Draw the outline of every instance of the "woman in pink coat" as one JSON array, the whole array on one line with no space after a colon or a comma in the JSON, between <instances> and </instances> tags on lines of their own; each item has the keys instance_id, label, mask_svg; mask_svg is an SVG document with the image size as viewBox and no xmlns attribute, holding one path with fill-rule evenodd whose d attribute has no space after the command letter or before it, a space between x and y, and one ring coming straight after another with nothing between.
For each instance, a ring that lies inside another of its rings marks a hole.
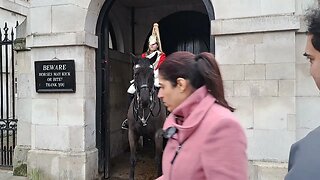
<instances>
[{"instance_id":1,"label":"woman in pink coat","mask_svg":"<svg viewBox=\"0 0 320 180\"><path fill-rule=\"evenodd\" d=\"M223 83L217 62L212 53L202 53L196 56L188 52L177 52L168 56L159 69L160 90L158 95L163 101L170 113L163 126L164 134L168 141L164 151L162 160L163 174L158 180L206 180L210 179L217 180L247 180L247 161L246 148L247 146L245 134L237 119L232 113L234 109L228 103L225 99L224 94Z\"/></svg>"}]
</instances>

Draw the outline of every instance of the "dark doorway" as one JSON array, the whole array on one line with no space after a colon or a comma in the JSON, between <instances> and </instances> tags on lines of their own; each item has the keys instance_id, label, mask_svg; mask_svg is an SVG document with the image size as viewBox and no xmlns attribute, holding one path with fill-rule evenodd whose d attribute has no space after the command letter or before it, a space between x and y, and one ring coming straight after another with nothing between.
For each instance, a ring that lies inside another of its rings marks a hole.
<instances>
[{"instance_id":1,"label":"dark doorway","mask_svg":"<svg viewBox=\"0 0 320 180\"><path fill-rule=\"evenodd\" d=\"M159 22L160 32L162 41L162 45L164 52L168 55L176 51L188 51L197 54L205 51L210 52L210 23L208 15L199 12L191 11L181 11L183 12L178 12L170 15L166 17ZM148 49L147 48L147 40L145 43L144 50ZM148 36L152 33L150 32Z\"/></svg>"},{"instance_id":2,"label":"dark doorway","mask_svg":"<svg viewBox=\"0 0 320 180\"><path fill-rule=\"evenodd\" d=\"M151 18L150 22L146 22L141 25L137 19L141 20L141 11L156 16L149 8L153 9L170 4L171 9L176 9L181 2L188 4L192 4L196 3L200 8L188 11L184 9L171 10L161 15L162 19L156 20L159 24L163 50L168 55L175 51L182 50L197 53L214 49L213 37L210 34L210 21L213 16L213 11L208 11L212 3L208 0L201 1L195 0L177 0L151 1L157 3L155 4L148 1L136 0L107 0L100 11L96 29L96 34L98 37L98 48L96 52L96 138L98 153L98 158L99 173L103 174L103 178L110 178L115 164L111 165L111 159L117 154L122 156L124 150L120 150L122 147L118 140L127 143L127 141L120 137L125 136L126 132L121 134L119 129L126 110L126 90L132 77L129 54L136 49L135 45L139 44L139 53L142 48L141 44L145 43L145 51L149 35L145 34L139 36L139 32L147 32L151 28L148 26L154 22L155 17ZM119 161L115 162L118 166ZM119 94L123 95L120 98Z\"/></svg>"}]
</instances>

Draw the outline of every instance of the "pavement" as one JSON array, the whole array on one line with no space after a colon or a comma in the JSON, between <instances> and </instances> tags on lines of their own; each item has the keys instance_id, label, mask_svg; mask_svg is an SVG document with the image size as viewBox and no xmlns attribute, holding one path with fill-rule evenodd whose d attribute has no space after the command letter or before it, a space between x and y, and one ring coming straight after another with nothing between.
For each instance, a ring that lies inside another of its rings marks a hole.
<instances>
[{"instance_id":1,"label":"pavement","mask_svg":"<svg viewBox=\"0 0 320 180\"><path fill-rule=\"evenodd\" d=\"M0 180L28 180L28 178L26 177L17 176L13 176L13 171L9 170L0 169Z\"/></svg>"}]
</instances>

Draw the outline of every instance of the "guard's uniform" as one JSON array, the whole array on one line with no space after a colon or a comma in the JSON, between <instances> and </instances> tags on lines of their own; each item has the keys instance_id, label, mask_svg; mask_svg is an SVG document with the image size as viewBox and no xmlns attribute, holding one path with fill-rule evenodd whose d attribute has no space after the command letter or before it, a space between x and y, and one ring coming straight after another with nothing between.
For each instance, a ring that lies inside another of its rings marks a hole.
<instances>
[{"instance_id":1,"label":"guard's uniform","mask_svg":"<svg viewBox=\"0 0 320 180\"><path fill-rule=\"evenodd\" d=\"M153 26L152 33L148 40L149 44L149 48L150 48L150 45L157 43L159 49L149 54L146 52L141 55L142 58L146 58L150 59L155 55L157 54L158 57L157 57L155 62L152 64L154 68L154 85L155 87L159 87L160 85L159 86L158 70L160 66L165 59L166 57L165 53L163 53L161 43L160 37L158 24L154 22ZM129 95L129 101L127 102L131 103L133 96L136 90L134 84L134 80L131 80L130 82L131 84L127 91L127 92ZM124 120L121 126L122 129L128 129L127 119L125 120ZM147 50L149 51L151 49Z\"/></svg>"}]
</instances>

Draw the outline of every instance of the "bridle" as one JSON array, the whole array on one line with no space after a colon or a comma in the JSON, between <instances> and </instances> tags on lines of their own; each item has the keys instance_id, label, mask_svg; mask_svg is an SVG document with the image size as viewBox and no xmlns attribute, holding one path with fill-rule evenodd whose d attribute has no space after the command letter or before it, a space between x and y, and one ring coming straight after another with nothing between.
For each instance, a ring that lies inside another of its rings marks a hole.
<instances>
[{"instance_id":1,"label":"bridle","mask_svg":"<svg viewBox=\"0 0 320 180\"><path fill-rule=\"evenodd\" d=\"M155 117L159 116L159 115L161 111L160 99L158 98L159 107L159 111L155 114L153 112L157 102L157 91L154 86L153 83L151 87L148 86L148 82L146 82L139 87L138 86L136 81L135 80L134 85L136 90L135 95L133 106L133 113L136 120L141 122L143 126L146 126L148 121L151 116ZM149 95L149 102L147 107L143 107L142 105L140 93L141 91L141 89L148 89Z\"/></svg>"}]
</instances>

